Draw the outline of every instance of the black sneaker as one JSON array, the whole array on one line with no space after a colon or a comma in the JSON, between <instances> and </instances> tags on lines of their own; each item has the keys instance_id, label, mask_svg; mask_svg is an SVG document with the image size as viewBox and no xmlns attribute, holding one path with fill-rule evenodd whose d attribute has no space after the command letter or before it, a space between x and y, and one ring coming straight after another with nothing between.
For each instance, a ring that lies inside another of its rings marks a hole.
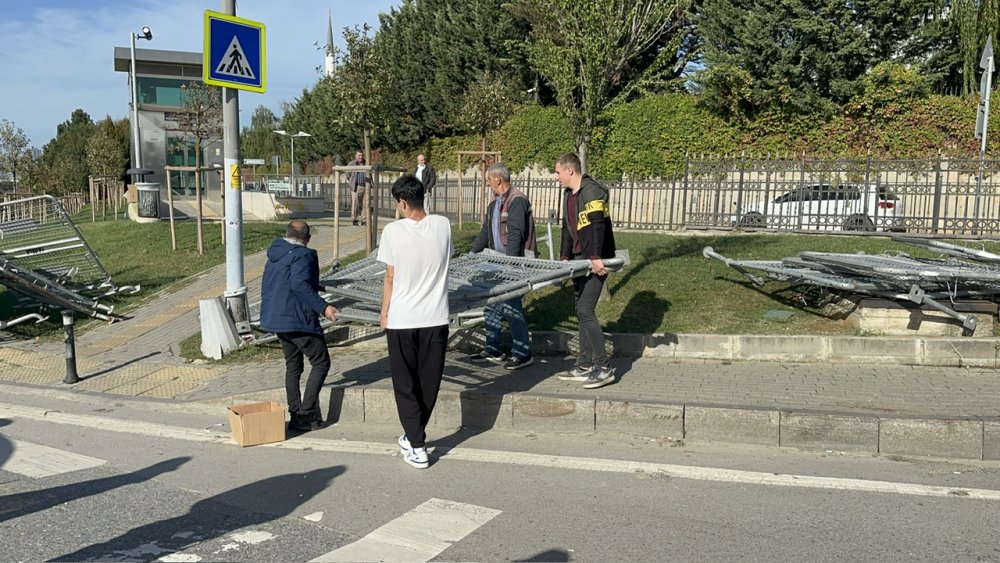
<instances>
[{"instance_id":1,"label":"black sneaker","mask_svg":"<svg viewBox=\"0 0 1000 563\"><path fill-rule=\"evenodd\" d=\"M513 371L532 365L534 361L532 356L522 359L515 357L508 359L503 365L504 369Z\"/></svg>"},{"instance_id":2,"label":"black sneaker","mask_svg":"<svg viewBox=\"0 0 1000 563\"><path fill-rule=\"evenodd\" d=\"M297 413L292 413L291 420L288 425L289 429L300 432L307 432L319 429L322 425L322 420L319 416L311 415L301 415Z\"/></svg>"},{"instance_id":3,"label":"black sneaker","mask_svg":"<svg viewBox=\"0 0 1000 563\"><path fill-rule=\"evenodd\" d=\"M490 362L498 364L503 364L507 357L501 353L494 353L484 350L475 354L468 356L468 360L475 363L481 363Z\"/></svg>"}]
</instances>

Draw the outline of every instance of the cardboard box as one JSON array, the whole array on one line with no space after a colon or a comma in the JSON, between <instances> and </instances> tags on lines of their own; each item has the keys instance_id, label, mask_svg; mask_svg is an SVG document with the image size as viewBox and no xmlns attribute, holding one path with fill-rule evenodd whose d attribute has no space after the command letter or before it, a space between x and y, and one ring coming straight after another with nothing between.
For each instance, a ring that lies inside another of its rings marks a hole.
<instances>
[{"instance_id":1,"label":"cardboard box","mask_svg":"<svg viewBox=\"0 0 1000 563\"><path fill-rule=\"evenodd\" d=\"M285 441L285 407L272 401L264 402L235 405L228 407L230 424L234 441L243 446L247 446Z\"/></svg>"}]
</instances>

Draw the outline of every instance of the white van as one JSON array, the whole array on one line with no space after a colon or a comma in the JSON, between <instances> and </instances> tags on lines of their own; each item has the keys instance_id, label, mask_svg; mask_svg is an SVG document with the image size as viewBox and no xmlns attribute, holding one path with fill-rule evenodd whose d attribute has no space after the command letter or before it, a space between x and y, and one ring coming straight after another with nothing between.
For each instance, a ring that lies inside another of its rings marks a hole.
<instances>
[{"instance_id":1,"label":"white van","mask_svg":"<svg viewBox=\"0 0 1000 563\"><path fill-rule=\"evenodd\" d=\"M766 203L752 201L753 194L745 194L751 201L743 205L744 210L734 222L741 227L818 230L870 231L902 231L903 210L899 198L885 187L848 184L837 185L823 184L813 184L795 188Z\"/></svg>"}]
</instances>

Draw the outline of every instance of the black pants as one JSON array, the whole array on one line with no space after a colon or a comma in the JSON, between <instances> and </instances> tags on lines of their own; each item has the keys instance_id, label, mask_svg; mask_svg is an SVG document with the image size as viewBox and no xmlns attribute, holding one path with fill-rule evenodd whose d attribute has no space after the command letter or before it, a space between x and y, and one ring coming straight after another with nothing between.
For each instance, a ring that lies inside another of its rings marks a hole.
<instances>
[{"instance_id":1,"label":"black pants","mask_svg":"<svg viewBox=\"0 0 1000 563\"><path fill-rule=\"evenodd\" d=\"M387 339L390 367L398 415L404 431L412 447L424 447L426 438L425 429L429 421L438 396L442 378L449 330L447 325L409 329L387 329Z\"/></svg>"},{"instance_id":2,"label":"black pants","mask_svg":"<svg viewBox=\"0 0 1000 563\"><path fill-rule=\"evenodd\" d=\"M318 398L320 390L330 369L330 359L324 336L319 334L300 332L276 334L281 343L285 361L285 385L289 411L292 415L309 420L322 420ZM311 368L304 394L300 394L300 380L304 369L303 356L308 358Z\"/></svg>"},{"instance_id":3,"label":"black pants","mask_svg":"<svg viewBox=\"0 0 1000 563\"><path fill-rule=\"evenodd\" d=\"M579 346L580 350L576 365L581 368L606 368L608 364L603 331L596 314L597 303L602 291L607 276L588 275L573 279L576 304L576 311L579 323Z\"/></svg>"}]
</instances>

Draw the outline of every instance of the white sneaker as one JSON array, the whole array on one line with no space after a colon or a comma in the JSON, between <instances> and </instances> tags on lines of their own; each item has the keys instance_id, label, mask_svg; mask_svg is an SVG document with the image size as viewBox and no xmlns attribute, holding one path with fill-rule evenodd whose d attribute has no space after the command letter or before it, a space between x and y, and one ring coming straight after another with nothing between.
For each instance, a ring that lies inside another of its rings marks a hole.
<instances>
[{"instance_id":1,"label":"white sneaker","mask_svg":"<svg viewBox=\"0 0 1000 563\"><path fill-rule=\"evenodd\" d=\"M414 467L421 469L427 468L429 466L429 462L426 448L422 447L412 449L407 453L403 454L404 461Z\"/></svg>"},{"instance_id":2,"label":"white sneaker","mask_svg":"<svg viewBox=\"0 0 1000 563\"><path fill-rule=\"evenodd\" d=\"M398 443L400 447L400 451L401 455L405 455L412 452L412 448L406 434L399 436Z\"/></svg>"},{"instance_id":3,"label":"white sneaker","mask_svg":"<svg viewBox=\"0 0 1000 563\"><path fill-rule=\"evenodd\" d=\"M569 370L558 372L556 375L558 379L563 381L582 382L587 381L593 371L594 367L585 368L575 367Z\"/></svg>"}]
</instances>

